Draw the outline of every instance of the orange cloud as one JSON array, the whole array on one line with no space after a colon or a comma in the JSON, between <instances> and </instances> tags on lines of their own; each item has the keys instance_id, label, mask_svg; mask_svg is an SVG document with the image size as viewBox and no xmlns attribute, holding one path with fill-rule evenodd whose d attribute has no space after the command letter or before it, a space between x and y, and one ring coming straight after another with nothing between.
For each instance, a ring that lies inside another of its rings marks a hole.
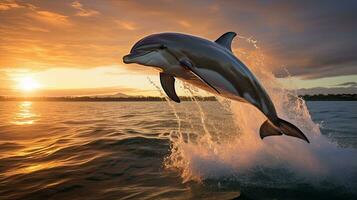
<instances>
[{"instance_id":1,"label":"orange cloud","mask_svg":"<svg viewBox=\"0 0 357 200\"><path fill-rule=\"evenodd\" d=\"M13 1L7 1L5 2L0 2L0 10L7 10L15 8L19 8L24 7L20 5Z\"/></svg>"},{"instance_id":2,"label":"orange cloud","mask_svg":"<svg viewBox=\"0 0 357 200\"><path fill-rule=\"evenodd\" d=\"M3 10L3 11L6 10L14 9L19 8L27 8L31 10L35 10L37 7L29 3L18 2L14 0L5 0L5 2L0 2L0 11Z\"/></svg>"},{"instance_id":3,"label":"orange cloud","mask_svg":"<svg viewBox=\"0 0 357 200\"><path fill-rule=\"evenodd\" d=\"M119 26L119 28L131 31L136 30L138 29L137 25L133 22L127 21L117 20L115 21Z\"/></svg>"},{"instance_id":4,"label":"orange cloud","mask_svg":"<svg viewBox=\"0 0 357 200\"><path fill-rule=\"evenodd\" d=\"M179 24L184 27L187 28L193 27L191 26L193 25L189 22L185 20L179 20L178 23Z\"/></svg>"},{"instance_id":5,"label":"orange cloud","mask_svg":"<svg viewBox=\"0 0 357 200\"><path fill-rule=\"evenodd\" d=\"M295 9L306 10L300 6L292 4L262 4L258 2L214 1L197 1L193 2L183 1L131 1L120 1L110 0L101 2L80 0L52 1L31 1L31 4L20 1L0 1L1 22L0 27L1 40L0 51L0 68L26 68L34 70L42 70L55 67L82 68L89 68L108 65L114 65L129 69L134 73L147 74L148 68L122 64L122 56L128 53L135 42L147 35L159 32L184 32L206 38L213 41L226 31L234 31L241 35L252 36L261 42L259 46L266 56L265 60L266 66L278 72L282 70L282 65L287 66L293 75L307 76L313 74L355 74L356 68L349 67L348 71L341 66L338 73L334 63L340 60L347 61L355 58L354 49L345 52L341 58L334 58L330 55L337 55L341 48L351 46L345 38L354 38L346 33L355 33L354 28L350 24L355 24L353 20L339 20L345 22L340 24L349 25L350 32L342 27L333 32L346 37L340 37L331 44L331 40L319 42L321 28L326 28L339 25L335 22L316 26L330 18L311 18L316 11L317 15L321 9L315 10L308 15L301 15ZM248 50L241 38L237 37L233 43L233 49L239 49L238 57L248 63L248 57L255 61L253 53ZM332 46L338 43L336 53L331 51L324 51L324 46ZM331 68L323 68L327 62L318 62L326 60L330 62ZM319 64L321 71L314 71L315 64ZM253 42L248 45L254 46Z\"/></svg>"},{"instance_id":6,"label":"orange cloud","mask_svg":"<svg viewBox=\"0 0 357 200\"><path fill-rule=\"evenodd\" d=\"M47 33L51 31L47 29L34 26L29 26L24 28L30 31L41 32L46 32Z\"/></svg>"},{"instance_id":7,"label":"orange cloud","mask_svg":"<svg viewBox=\"0 0 357 200\"><path fill-rule=\"evenodd\" d=\"M34 12L36 13L31 13L30 16L31 17L47 24L58 26L67 26L71 25L71 24L68 19L68 16L63 15L53 12L41 10L39 11Z\"/></svg>"},{"instance_id":8,"label":"orange cloud","mask_svg":"<svg viewBox=\"0 0 357 200\"><path fill-rule=\"evenodd\" d=\"M70 25L70 23L67 16L54 12L42 9L41 10L36 6L32 4L14 1L9 0L9 1L4 2L0 2L0 10L9 10L15 8L24 8L24 16L29 16L34 19L38 20L47 24L58 25ZM11 15L11 14L12 13L8 14Z\"/></svg>"},{"instance_id":9,"label":"orange cloud","mask_svg":"<svg viewBox=\"0 0 357 200\"><path fill-rule=\"evenodd\" d=\"M86 17L101 14L98 11L90 9L84 9L83 7L83 3L82 5L79 1L75 1L70 5L74 8L78 10L78 12L76 14L77 16Z\"/></svg>"}]
</instances>

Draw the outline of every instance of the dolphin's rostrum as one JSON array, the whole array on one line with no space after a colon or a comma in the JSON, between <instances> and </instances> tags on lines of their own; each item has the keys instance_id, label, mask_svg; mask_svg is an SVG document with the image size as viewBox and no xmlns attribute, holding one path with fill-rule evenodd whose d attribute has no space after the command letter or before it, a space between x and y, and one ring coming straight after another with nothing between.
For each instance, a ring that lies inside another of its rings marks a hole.
<instances>
[{"instance_id":1,"label":"dolphin's rostrum","mask_svg":"<svg viewBox=\"0 0 357 200\"><path fill-rule=\"evenodd\" d=\"M231 46L232 40L237 34L233 32L227 32L220 37L214 42L201 38L189 35L177 33L162 33L150 35L137 42L132 48L129 54L123 57L124 64L134 63L157 68L160 70L160 81L163 88L167 95L175 102L181 102L175 91L174 83L176 77L209 92L231 99L252 104L262 112L268 119L264 122L260 128L260 135L262 139L267 136L280 135L286 135L299 138L309 143L307 137L294 125L284 120L278 118L275 107L267 93L249 69L232 53Z\"/></svg>"}]
</instances>

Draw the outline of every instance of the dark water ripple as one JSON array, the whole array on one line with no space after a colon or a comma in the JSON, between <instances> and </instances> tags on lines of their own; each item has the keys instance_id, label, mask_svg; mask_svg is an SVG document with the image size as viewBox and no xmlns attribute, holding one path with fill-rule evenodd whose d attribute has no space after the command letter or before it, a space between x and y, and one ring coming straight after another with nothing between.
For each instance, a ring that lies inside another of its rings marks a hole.
<instances>
[{"instance_id":1,"label":"dark water ripple","mask_svg":"<svg viewBox=\"0 0 357 200\"><path fill-rule=\"evenodd\" d=\"M167 136L171 130L177 129L177 122L170 108L162 102L138 103L88 102L84 103L56 102L3 102L0 106L0 199L232 199L239 196L240 192L243 194L240 199L253 199L257 198L266 199L293 199L340 198L351 199L355 197L343 188L327 189L309 185L296 185L290 188L273 186L264 188L252 185L246 185L230 180L208 180L203 183L190 182L184 183L177 172L165 169L163 165L163 159L169 154L170 145ZM323 124L323 133L343 146L357 146L356 122L357 112L351 108L357 108L357 104L353 102L341 102L337 103L323 102L310 102L309 106L313 119ZM278 170L274 177L283 179L287 175ZM207 107L214 107L215 102L207 102ZM190 109L190 103L183 103L183 107ZM256 174L257 179L264 179L264 175ZM217 120L222 120L224 116L220 115ZM180 112L185 112L183 108Z\"/></svg>"}]
</instances>

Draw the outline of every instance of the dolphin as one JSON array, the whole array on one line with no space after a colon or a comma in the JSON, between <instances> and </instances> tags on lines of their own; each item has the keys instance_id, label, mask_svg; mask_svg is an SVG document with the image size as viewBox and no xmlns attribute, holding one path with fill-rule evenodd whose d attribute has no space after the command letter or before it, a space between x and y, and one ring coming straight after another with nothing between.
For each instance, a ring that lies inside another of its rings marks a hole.
<instances>
[{"instance_id":1,"label":"dolphin","mask_svg":"<svg viewBox=\"0 0 357 200\"><path fill-rule=\"evenodd\" d=\"M309 141L302 131L294 125L278 117L276 110L272 101L266 91L246 65L237 58L233 53L231 47L233 39L237 34L233 32L227 32L214 41L190 35L179 33L160 33L147 36L137 42L132 48L129 54L122 57L125 64L135 63L156 68L160 71L160 81L163 89L169 98L176 102L181 102L175 91L175 78L185 81L191 84L216 95L220 95L226 98L250 104L259 109L268 119L260 127L260 135L261 139L270 136L285 135L299 138L309 143Z\"/></svg>"}]
</instances>

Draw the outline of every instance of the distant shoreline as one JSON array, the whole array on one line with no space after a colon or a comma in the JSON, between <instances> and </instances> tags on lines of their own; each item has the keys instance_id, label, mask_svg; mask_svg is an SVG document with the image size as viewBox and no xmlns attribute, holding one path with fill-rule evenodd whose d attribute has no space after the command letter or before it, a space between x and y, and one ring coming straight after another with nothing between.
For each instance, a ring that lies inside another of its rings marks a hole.
<instances>
[{"instance_id":1,"label":"distant shoreline","mask_svg":"<svg viewBox=\"0 0 357 200\"><path fill-rule=\"evenodd\" d=\"M150 96L146 97L142 96L134 97L98 97L94 96L72 97L6 97L0 96L0 101L44 101L67 102L152 102L165 101L165 97L152 97ZM341 94L331 95L333 94L325 95L320 94L316 95L305 95L299 96L306 101L357 101L357 94ZM216 101L216 98L212 96L207 97L203 97L195 96L194 98L199 101ZM192 101L192 97L179 97L183 101Z\"/></svg>"},{"instance_id":2,"label":"distant shoreline","mask_svg":"<svg viewBox=\"0 0 357 200\"><path fill-rule=\"evenodd\" d=\"M357 101L357 94L330 94L326 95L320 94L316 94L318 95L302 95L301 97L306 101Z\"/></svg>"},{"instance_id":3,"label":"distant shoreline","mask_svg":"<svg viewBox=\"0 0 357 200\"><path fill-rule=\"evenodd\" d=\"M165 101L165 97L150 97L152 96L146 97L142 96L136 97L97 97L93 96L75 97L1 97L0 95L0 101L54 101L61 102L59 101L68 102L154 102ZM215 97L212 96L208 97L203 97L195 96L194 98L199 101L216 101ZM181 102L182 101L191 101L193 97L180 97Z\"/></svg>"}]
</instances>

